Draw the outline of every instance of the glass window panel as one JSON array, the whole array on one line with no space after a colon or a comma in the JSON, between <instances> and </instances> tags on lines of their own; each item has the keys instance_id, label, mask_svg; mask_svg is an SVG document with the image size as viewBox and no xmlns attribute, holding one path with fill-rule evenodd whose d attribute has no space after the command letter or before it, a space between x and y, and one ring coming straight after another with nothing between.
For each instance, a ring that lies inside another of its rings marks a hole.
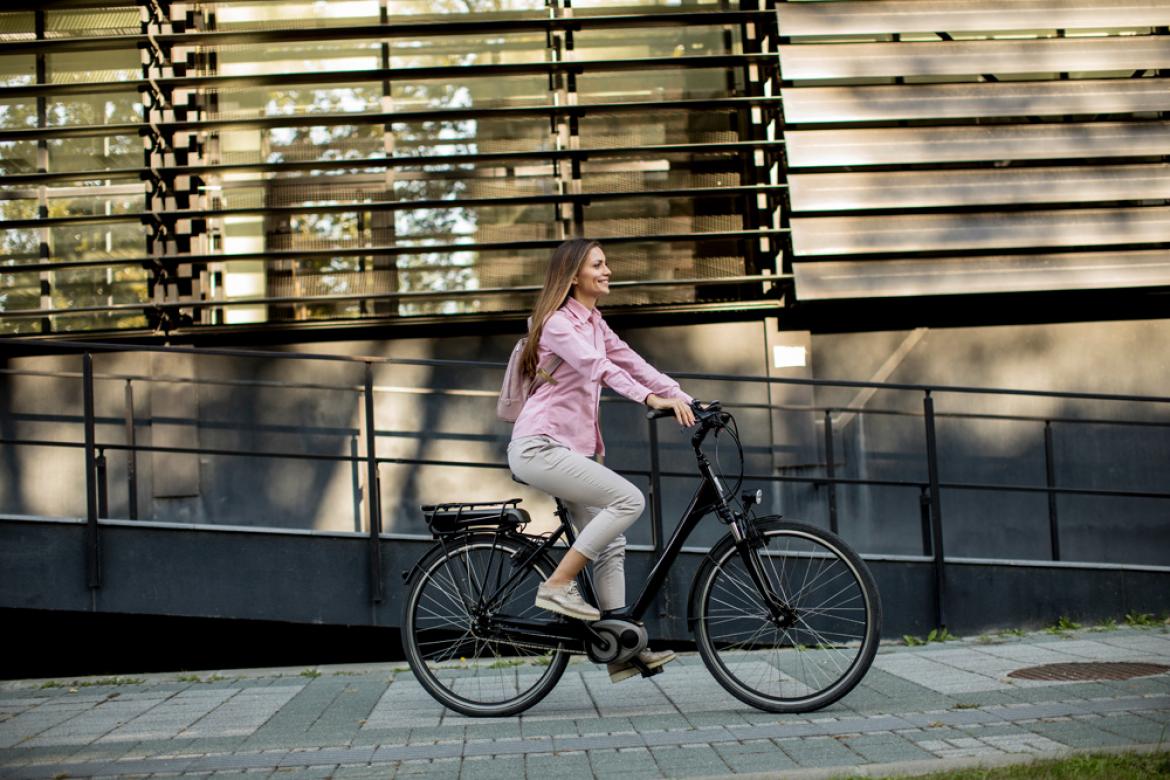
<instances>
[{"instance_id":1,"label":"glass window panel","mask_svg":"<svg viewBox=\"0 0 1170 780\"><path fill-rule=\"evenodd\" d=\"M36 77L36 62L35 55L5 55L0 57L0 86L7 87L26 86L35 83Z\"/></svg>"},{"instance_id":2,"label":"glass window panel","mask_svg":"<svg viewBox=\"0 0 1170 780\"><path fill-rule=\"evenodd\" d=\"M48 229L51 258L58 260L140 257L145 254L145 227L136 221L99 224L54 225ZM48 211L50 217L134 214L144 211L145 195L142 191L117 195L106 194L74 195L72 190L67 194L50 194Z\"/></svg>"},{"instance_id":3,"label":"glass window panel","mask_svg":"<svg viewBox=\"0 0 1170 780\"><path fill-rule=\"evenodd\" d=\"M136 136L126 135L113 135L96 137L49 139L48 146L50 170L57 172L88 171L97 171L121 168L138 168L144 166L142 140Z\"/></svg>"},{"instance_id":4,"label":"glass window panel","mask_svg":"<svg viewBox=\"0 0 1170 780\"><path fill-rule=\"evenodd\" d=\"M642 102L731 97L743 94L743 74L736 68L695 68L691 69L659 69L643 72L634 71L585 73L576 80L579 103Z\"/></svg>"},{"instance_id":5,"label":"glass window panel","mask_svg":"<svg viewBox=\"0 0 1170 780\"><path fill-rule=\"evenodd\" d=\"M72 95L47 101L46 119L49 126L93 125L140 122L145 114L141 98L137 92L118 92L89 95Z\"/></svg>"},{"instance_id":6,"label":"glass window panel","mask_svg":"<svg viewBox=\"0 0 1170 780\"><path fill-rule=\"evenodd\" d=\"M583 192L634 192L667 189L725 187L740 186L743 160L739 154L725 154L691 155L677 154L648 159L610 158L592 158L581 162L582 188Z\"/></svg>"},{"instance_id":7,"label":"glass window panel","mask_svg":"<svg viewBox=\"0 0 1170 780\"><path fill-rule=\"evenodd\" d=\"M7 265L35 262L39 257L40 231L29 228L16 229L11 228L0 231L0 263ZM0 200L0 220L21 220L34 219L37 215L37 201L30 198Z\"/></svg>"},{"instance_id":8,"label":"glass window panel","mask_svg":"<svg viewBox=\"0 0 1170 780\"><path fill-rule=\"evenodd\" d=\"M314 0L303 0L299 2L224 3L217 6L215 12L217 29L233 31L331 27L379 23L379 0L335 0L325 3Z\"/></svg>"},{"instance_id":9,"label":"glass window panel","mask_svg":"<svg viewBox=\"0 0 1170 780\"><path fill-rule=\"evenodd\" d=\"M718 27L685 27L668 26L659 28L601 29L587 27L574 34L574 50L579 60L614 60L642 58L738 54L742 53L742 31L738 26Z\"/></svg>"},{"instance_id":10,"label":"glass window panel","mask_svg":"<svg viewBox=\"0 0 1170 780\"><path fill-rule=\"evenodd\" d=\"M719 143L739 141L737 113L730 111L663 111L651 115L615 113L610 114L590 113L579 121L579 135L582 148L645 146L672 144Z\"/></svg>"},{"instance_id":11,"label":"glass window panel","mask_svg":"<svg viewBox=\"0 0 1170 780\"><path fill-rule=\"evenodd\" d=\"M380 110L383 90L379 84L337 86L285 85L266 87L208 90L206 117L222 119L248 119L261 117L298 116L320 113L372 113Z\"/></svg>"},{"instance_id":12,"label":"glass window panel","mask_svg":"<svg viewBox=\"0 0 1170 780\"><path fill-rule=\"evenodd\" d=\"M729 6L722 0L643 0L639 3L628 0L574 0L573 5L574 13L581 16L600 15L612 15L646 13L657 11L672 12L703 11L708 10L725 10Z\"/></svg>"},{"instance_id":13,"label":"glass window panel","mask_svg":"<svg viewBox=\"0 0 1170 780\"><path fill-rule=\"evenodd\" d=\"M140 33L140 20L138 7L112 7L46 11L46 35L51 38L97 35L135 35Z\"/></svg>"},{"instance_id":14,"label":"glass window panel","mask_svg":"<svg viewBox=\"0 0 1170 780\"><path fill-rule=\"evenodd\" d=\"M514 107L547 105L551 102L549 93L547 76L536 74L508 76L483 76L476 78L469 78L458 83L449 78L408 82L397 81L390 83L394 110L403 111L436 109Z\"/></svg>"},{"instance_id":15,"label":"glass window panel","mask_svg":"<svg viewBox=\"0 0 1170 780\"><path fill-rule=\"evenodd\" d=\"M56 226L49 229L52 258L60 260L140 257L145 254L146 228L140 224L131 222L106 224Z\"/></svg>"},{"instance_id":16,"label":"glass window panel","mask_svg":"<svg viewBox=\"0 0 1170 780\"><path fill-rule=\"evenodd\" d=\"M387 7L391 18L404 17L402 21L442 19L455 15L473 15L487 19L515 17L524 18L543 17L548 13L545 0L388 0Z\"/></svg>"},{"instance_id":17,"label":"glass window panel","mask_svg":"<svg viewBox=\"0 0 1170 780\"><path fill-rule=\"evenodd\" d=\"M40 308L40 294L41 286L39 273L33 272L9 272L6 268L0 275L0 312L11 312L21 310L34 310ZM8 334L40 332L40 322L38 318L30 317L28 318L0 318L0 331Z\"/></svg>"},{"instance_id":18,"label":"glass window panel","mask_svg":"<svg viewBox=\"0 0 1170 780\"><path fill-rule=\"evenodd\" d=\"M7 175L36 172L37 147L35 141L14 141L0 140L0 174Z\"/></svg>"},{"instance_id":19,"label":"glass window panel","mask_svg":"<svg viewBox=\"0 0 1170 780\"><path fill-rule=\"evenodd\" d=\"M65 191L50 191L48 209L50 217L110 215L140 213L145 209L145 193L140 185L135 185L132 191L119 193L115 187L103 188L91 194L86 193L76 194L76 188Z\"/></svg>"},{"instance_id":20,"label":"glass window panel","mask_svg":"<svg viewBox=\"0 0 1170 780\"><path fill-rule=\"evenodd\" d=\"M598 237L615 236L722 232L743 230L742 208L737 198L697 198L693 199L656 197L623 199L619 201L604 201L585 206L585 234Z\"/></svg>"},{"instance_id":21,"label":"glass window panel","mask_svg":"<svg viewBox=\"0 0 1170 780\"><path fill-rule=\"evenodd\" d=\"M97 51L50 53L46 55L49 84L67 84L112 81L134 81L142 78L142 66L138 50L134 46Z\"/></svg>"},{"instance_id":22,"label":"glass window panel","mask_svg":"<svg viewBox=\"0 0 1170 780\"><path fill-rule=\"evenodd\" d=\"M59 309L143 302L147 300L147 286L148 272L140 267L132 266L112 266L101 268L83 268L53 271L49 273L52 292L53 308Z\"/></svg>"},{"instance_id":23,"label":"glass window panel","mask_svg":"<svg viewBox=\"0 0 1170 780\"><path fill-rule=\"evenodd\" d=\"M409 68L520 63L537 63L551 60L551 54L545 33L539 32L509 33L494 30L484 34L472 36L446 36L404 40L393 39L388 41L391 68Z\"/></svg>"},{"instance_id":24,"label":"glass window panel","mask_svg":"<svg viewBox=\"0 0 1170 780\"><path fill-rule=\"evenodd\" d=\"M391 126L394 134L394 154L399 155L427 155L480 154L515 151L538 151L554 148L555 137L551 132L548 120L543 117L518 117L514 118L479 118L434 120L422 122L396 122Z\"/></svg>"},{"instance_id":25,"label":"glass window panel","mask_svg":"<svg viewBox=\"0 0 1170 780\"><path fill-rule=\"evenodd\" d=\"M0 41L10 41L29 40L35 38L35 16L33 12L0 12Z\"/></svg>"},{"instance_id":26,"label":"glass window panel","mask_svg":"<svg viewBox=\"0 0 1170 780\"><path fill-rule=\"evenodd\" d=\"M18 99L0 100L0 127L9 129L37 127L37 118L36 103L34 98ZM0 141L3 144L12 144L18 142L8 141Z\"/></svg>"}]
</instances>

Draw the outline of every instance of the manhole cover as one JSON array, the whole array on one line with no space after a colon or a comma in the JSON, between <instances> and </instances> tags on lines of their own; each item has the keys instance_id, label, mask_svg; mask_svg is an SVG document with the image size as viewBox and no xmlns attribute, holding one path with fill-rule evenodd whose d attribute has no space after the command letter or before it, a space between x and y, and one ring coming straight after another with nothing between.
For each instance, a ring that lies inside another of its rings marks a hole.
<instances>
[{"instance_id":1,"label":"manhole cover","mask_svg":"<svg viewBox=\"0 0 1170 780\"><path fill-rule=\"evenodd\" d=\"M1020 669L1010 672L1007 677L1030 680L1061 681L1123 680L1139 677L1155 675L1170 671L1170 666L1152 663L1120 662L1071 662L1048 664Z\"/></svg>"}]
</instances>

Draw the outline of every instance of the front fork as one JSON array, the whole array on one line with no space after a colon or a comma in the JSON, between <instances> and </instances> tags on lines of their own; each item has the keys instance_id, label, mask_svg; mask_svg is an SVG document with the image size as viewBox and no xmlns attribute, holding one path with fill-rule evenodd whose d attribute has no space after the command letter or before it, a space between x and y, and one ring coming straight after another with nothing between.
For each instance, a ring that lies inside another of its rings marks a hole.
<instances>
[{"instance_id":1,"label":"front fork","mask_svg":"<svg viewBox=\"0 0 1170 780\"><path fill-rule=\"evenodd\" d=\"M780 628L788 628L796 622L797 616L796 611L781 594L776 594L757 552L765 546L763 537L751 521L743 513L734 511L728 503L725 488L714 472L701 447L705 433L701 431L695 434L692 441L700 472L704 477L716 496L714 508L720 520L729 527L738 553L743 561L751 581L761 596L772 622Z\"/></svg>"},{"instance_id":2,"label":"front fork","mask_svg":"<svg viewBox=\"0 0 1170 780\"><path fill-rule=\"evenodd\" d=\"M728 524L738 552L751 580L761 597L771 620L778 628L789 628L797 622L796 608L788 602L783 593L777 594L761 560L760 552L765 546L764 538L749 520L737 512Z\"/></svg>"}]
</instances>

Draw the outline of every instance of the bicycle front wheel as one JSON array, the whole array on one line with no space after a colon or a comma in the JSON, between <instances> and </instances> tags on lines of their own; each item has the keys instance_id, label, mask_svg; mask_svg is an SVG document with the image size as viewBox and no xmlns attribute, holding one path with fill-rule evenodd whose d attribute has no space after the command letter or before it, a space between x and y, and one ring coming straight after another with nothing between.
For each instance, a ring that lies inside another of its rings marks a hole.
<instances>
[{"instance_id":1,"label":"bicycle front wheel","mask_svg":"<svg viewBox=\"0 0 1170 780\"><path fill-rule=\"evenodd\" d=\"M782 618L775 617L753 580L743 557L733 544L716 549L696 576L697 641L702 658L715 679L732 695L756 708L773 712L807 712L825 707L848 693L863 677L872 662L880 639L881 609L875 582L863 561L837 535L809 526L792 523L762 530L763 545L754 551L759 569L786 610Z\"/></svg>"},{"instance_id":2,"label":"bicycle front wheel","mask_svg":"<svg viewBox=\"0 0 1170 780\"><path fill-rule=\"evenodd\" d=\"M537 587L553 572L550 560L542 558L524 563L530 548L518 541L489 533L460 536L433 550L422 563L405 602L402 635L407 660L420 684L441 704L464 715L484 717L513 715L534 705L552 690L566 669L570 654L562 648L550 650L505 637L491 629L492 619L502 617L520 620L546 619L549 614L533 606Z\"/></svg>"}]
</instances>

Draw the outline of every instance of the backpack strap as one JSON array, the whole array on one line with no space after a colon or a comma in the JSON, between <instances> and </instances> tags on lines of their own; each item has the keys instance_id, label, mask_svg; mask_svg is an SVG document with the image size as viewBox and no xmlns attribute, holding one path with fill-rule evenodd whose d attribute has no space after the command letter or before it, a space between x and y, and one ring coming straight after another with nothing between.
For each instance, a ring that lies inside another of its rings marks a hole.
<instances>
[{"instance_id":1,"label":"backpack strap","mask_svg":"<svg viewBox=\"0 0 1170 780\"><path fill-rule=\"evenodd\" d=\"M530 389L535 390L542 382L546 382L550 384L558 384L552 375L563 361L561 357L554 355L547 365L548 366L538 368Z\"/></svg>"}]
</instances>

